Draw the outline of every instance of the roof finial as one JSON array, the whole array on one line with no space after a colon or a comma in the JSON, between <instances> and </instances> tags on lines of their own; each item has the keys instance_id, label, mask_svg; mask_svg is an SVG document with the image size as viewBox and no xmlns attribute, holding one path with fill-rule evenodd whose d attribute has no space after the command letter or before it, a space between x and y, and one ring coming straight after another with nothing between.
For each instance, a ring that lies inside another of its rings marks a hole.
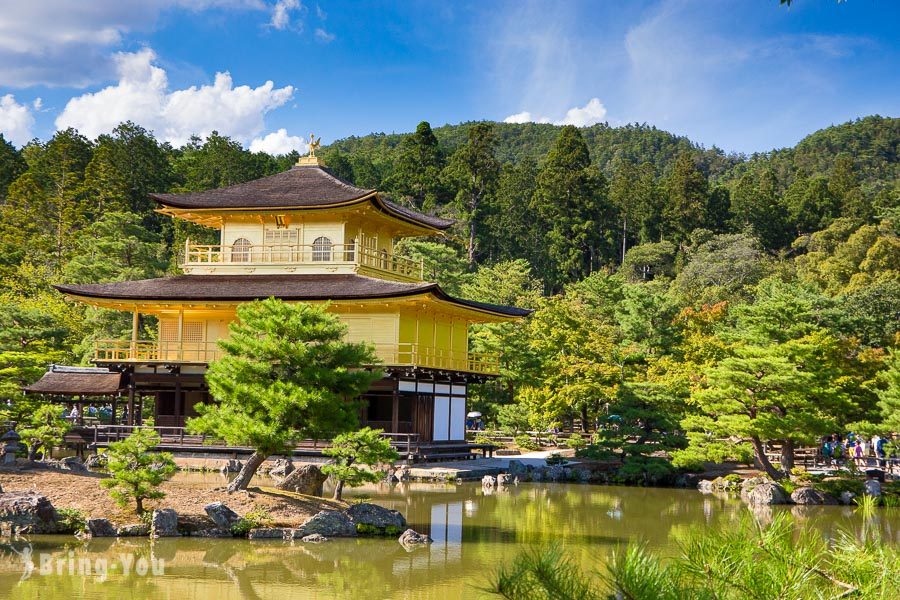
<instances>
[{"instance_id":1,"label":"roof finial","mask_svg":"<svg viewBox=\"0 0 900 600\"><path fill-rule=\"evenodd\" d=\"M297 166L306 167L323 167L324 163L320 158L316 156L316 150L321 146L321 138L316 136L312 133L310 133L308 142L308 155L299 157L297 162Z\"/></svg>"},{"instance_id":2,"label":"roof finial","mask_svg":"<svg viewBox=\"0 0 900 600\"><path fill-rule=\"evenodd\" d=\"M309 157L316 157L315 151L320 147L320 137L318 138L315 137L314 133L310 133L310 136L308 144L309 148Z\"/></svg>"}]
</instances>

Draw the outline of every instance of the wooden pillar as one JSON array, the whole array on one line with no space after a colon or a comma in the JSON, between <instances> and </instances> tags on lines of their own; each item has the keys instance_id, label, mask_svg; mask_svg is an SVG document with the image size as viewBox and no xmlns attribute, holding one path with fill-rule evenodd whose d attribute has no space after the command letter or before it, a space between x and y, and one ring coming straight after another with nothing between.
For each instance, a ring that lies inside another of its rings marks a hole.
<instances>
[{"instance_id":1,"label":"wooden pillar","mask_svg":"<svg viewBox=\"0 0 900 600\"><path fill-rule=\"evenodd\" d=\"M183 360L183 336L184 314L184 310L180 309L178 314L177 331L177 352L178 360L181 361Z\"/></svg>"},{"instance_id":2,"label":"wooden pillar","mask_svg":"<svg viewBox=\"0 0 900 600\"><path fill-rule=\"evenodd\" d=\"M143 405L143 395L138 395L137 409L136 414L136 425L143 425L142 417Z\"/></svg>"},{"instance_id":3,"label":"wooden pillar","mask_svg":"<svg viewBox=\"0 0 900 600\"><path fill-rule=\"evenodd\" d=\"M131 345L130 352L130 359L136 359L139 325L139 314L136 307L133 312L132 325Z\"/></svg>"},{"instance_id":4,"label":"wooden pillar","mask_svg":"<svg viewBox=\"0 0 900 600\"><path fill-rule=\"evenodd\" d=\"M127 408L127 414L126 425L134 425L134 393L135 395L134 383L132 382L128 388L128 396L126 408Z\"/></svg>"},{"instance_id":5,"label":"wooden pillar","mask_svg":"<svg viewBox=\"0 0 900 600\"><path fill-rule=\"evenodd\" d=\"M399 384L397 379L393 379L392 404L392 426L391 433L399 433L399 389L398 391Z\"/></svg>"},{"instance_id":6,"label":"wooden pillar","mask_svg":"<svg viewBox=\"0 0 900 600\"><path fill-rule=\"evenodd\" d=\"M174 416L175 426L181 426L180 422L182 398L183 394L181 383L180 369L175 374L175 387L174 410L175 415Z\"/></svg>"},{"instance_id":7,"label":"wooden pillar","mask_svg":"<svg viewBox=\"0 0 900 600\"><path fill-rule=\"evenodd\" d=\"M118 395L113 396L112 400L110 420L109 424L114 426L116 419L117 403L118 399Z\"/></svg>"}]
</instances>

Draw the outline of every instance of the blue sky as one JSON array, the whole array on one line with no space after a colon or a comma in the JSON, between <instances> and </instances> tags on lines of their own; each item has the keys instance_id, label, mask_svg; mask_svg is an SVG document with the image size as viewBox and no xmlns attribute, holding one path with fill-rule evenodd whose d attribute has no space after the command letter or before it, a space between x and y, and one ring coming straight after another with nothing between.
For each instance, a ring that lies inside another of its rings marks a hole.
<instances>
[{"instance_id":1,"label":"blue sky","mask_svg":"<svg viewBox=\"0 0 900 600\"><path fill-rule=\"evenodd\" d=\"M216 128L250 147L274 152L301 149L310 130L322 135L323 141L375 131L406 132L425 119L436 125L482 119L586 124L644 122L730 151L753 152L791 145L816 129L870 114L897 116L900 111L900 3L883 0L798 0L788 9L776 1L661 0L641 2L351 2L288 0L105 0L74 2L68 0L0 0L0 132L19 146L35 135L46 140L57 127L75 126L93 138L128 117L178 146L192 133L204 134Z\"/></svg>"}]
</instances>

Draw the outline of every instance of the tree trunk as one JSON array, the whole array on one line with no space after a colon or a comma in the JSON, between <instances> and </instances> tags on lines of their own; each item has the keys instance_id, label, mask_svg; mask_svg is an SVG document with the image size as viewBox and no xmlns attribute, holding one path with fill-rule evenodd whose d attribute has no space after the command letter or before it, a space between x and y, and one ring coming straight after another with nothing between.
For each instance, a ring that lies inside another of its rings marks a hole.
<instances>
[{"instance_id":1,"label":"tree trunk","mask_svg":"<svg viewBox=\"0 0 900 600\"><path fill-rule=\"evenodd\" d=\"M785 474L789 474L795 463L794 456L795 445L793 440L788 439L783 442L781 453L781 469Z\"/></svg>"},{"instance_id":2,"label":"tree trunk","mask_svg":"<svg viewBox=\"0 0 900 600\"><path fill-rule=\"evenodd\" d=\"M146 511L145 510L143 506L143 498L141 497L137 497L136 500L136 512L138 515L142 515Z\"/></svg>"},{"instance_id":3,"label":"tree trunk","mask_svg":"<svg viewBox=\"0 0 900 600\"><path fill-rule=\"evenodd\" d=\"M587 406L583 405L581 407L581 429L583 433L588 433L588 420L589 418Z\"/></svg>"},{"instance_id":4,"label":"tree trunk","mask_svg":"<svg viewBox=\"0 0 900 600\"><path fill-rule=\"evenodd\" d=\"M334 500L341 501L342 499L342 493L344 484L344 480L338 479L336 482L333 497Z\"/></svg>"},{"instance_id":5,"label":"tree trunk","mask_svg":"<svg viewBox=\"0 0 900 600\"><path fill-rule=\"evenodd\" d=\"M253 476L261 465L270 455L255 451L245 463L235 479L231 481L227 488L228 493L232 493L238 490L245 490L249 484Z\"/></svg>"},{"instance_id":6,"label":"tree trunk","mask_svg":"<svg viewBox=\"0 0 900 600\"><path fill-rule=\"evenodd\" d=\"M750 440L754 450L756 462L756 466L764 470L768 476L774 480L779 480L785 477L783 473L775 469L771 462L768 459L765 453L763 445L760 439L756 437L751 437Z\"/></svg>"}]
</instances>

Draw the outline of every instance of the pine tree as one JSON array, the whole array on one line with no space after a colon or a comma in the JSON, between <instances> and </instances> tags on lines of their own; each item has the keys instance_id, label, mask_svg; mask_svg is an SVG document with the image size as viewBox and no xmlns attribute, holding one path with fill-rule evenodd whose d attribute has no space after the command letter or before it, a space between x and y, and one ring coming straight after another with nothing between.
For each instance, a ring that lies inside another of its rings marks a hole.
<instances>
[{"instance_id":1,"label":"pine tree","mask_svg":"<svg viewBox=\"0 0 900 600\"><path fill-rule=\"evenodd\" d=\"M417 127L415 133L406 136L401 144L392 176L385 182L387 189L415 207L427 210L436 205L444 196L440 175L445 163L442 151L429 123L423 120Z\"/></svg>"},{"instance_id":2,"label":"pine tree","mask_svg":"<svg viewBox=\"0 0 900 600\"><path fill-rule=\"evenodd\" d=\"M739 181L730 194L730 209L733 227L738 230L749 230L757 237L766 249L780 248L790 241L787 213L781 201L774 173L771 169L763 169L758 172L745 174Z\"/></svg>"},{"instance_id":3,"label":"pine tree","mask_svg":"<svg viewBox=\"0 0 900 600\"><path fill-rule=\"evenodd\" d=\"M470 269L474 268L479 237L478 231L484 218L483 206L495 191L501 167L496 157L497 140L493 123L478 123L469 128L467 136L467 143L459 148L452 156L445 171L447 178L454 183L457 190L456 201L467 227L467 261Z\"/></svg>"},{"instance_id":4,"label":"pine tree","mask_svg":"<svg viewBox=\"0 0 900 600\"><path fill-rule=\"evenodd\" d=\"M21 155L12 144L5 139L2 133L0 133L0 205L6 195L9 186L20 174L26 170L27 165Z\"/></svg>"},{"instance_id":5,"label":"pine tree","mask_svg":"<svg viewBox=\"0 0 900 600\"><path fill-rule=\"evenodd\" d=\"M372 468L384 464L390 465L399 459L399 454L392 447L389 439L382 436L383 430L366 427L357 431L345 433L335 437L328 448L323 450L323 455L331 457L333 462L324 466L322 472L335 478L335 486L333 496L335 500L342 500L342 493L345 486L356 487L365 483L374 483L383 479L384 475Z\"/></svg>"},{"instance_id":6,"label":"pine tree","mask_svg":"<svg viewBox=\"0 0 900 600\"><path fill-rule=\"evenodd\" d=\"M548 266L547 279L552 288L558 289L565 283L581 279L596 269L613 256L613 241L606 235L612 228L612 208L607 199L607 185L605 179L591 164L590 154L580 131L575 126L565 126L562 130L539 175L532 205L535 213L546 233L543 243Z\"/></svg>"},{"instance_id":7,"label":"pine tree","mask_svg":"<svg viewBox=\"0 0 900 600\"><path fill-rule=\"evenodd\" d=\"M152 451L160 442L160 436L151 428L138 428L133 431L129 437L121 441L111 443L107 452L107 467L111 476L101 481L101 486L110 490L110 494L117 504L124 507L134 500L137 514L142 515L145 511L144 500L165 498L165 493L158 487L175 473L176 466L171 453Z\"/></svg>"},{"instance_id":8,"label":"pine tree","mask_svg":"<svg viewBox=\"0 0 900 600\"><path fill-rule=\"evenodd\" d=\"M290 304L273 298L238 305L237 320L229 324L229 337L218 342L225 355L209 365L206 376L210 392L218 403L197 405L199 417L188 420L187 426L193 432L210 434L225 439L229 444L250 445L255 451L228 487L229 491L245 489L258 468L268 456L284 452L293 442L308 438L323 439L356 427L358 404L352 400L366 390L372 381L380 378L380 373L359 368L378 362L368 344L343 342L346 327L322 305Z\"/></svg>"},{"instance_id":9,"label":"pine tree","mask_svg":"<svg viewBox=\"0 0 900 600\"><path fill-rule=\"evenodd\" d=\"M880 399L879 406L881 413L883 426L886 431L895 432L900 431L900 351L895 350L890 356L887 368L878 377L883 386L879 394Z\"/></svg>"},{"instance_id":10,"label":"pine tree","mask_svg":"<svg viewBox=\"0 0 900 600\"><path fill-rule=\"evenodd\" d=\"M682 152L675 160L671 172L665 181L666 201L663 211L664 227L665 235L674 242L682 245L689 237L690 233L706 220L706 208L708 204L708 183L706 177L696 166L693 156L687 152Z\"/></svg>"}]
</instances>

